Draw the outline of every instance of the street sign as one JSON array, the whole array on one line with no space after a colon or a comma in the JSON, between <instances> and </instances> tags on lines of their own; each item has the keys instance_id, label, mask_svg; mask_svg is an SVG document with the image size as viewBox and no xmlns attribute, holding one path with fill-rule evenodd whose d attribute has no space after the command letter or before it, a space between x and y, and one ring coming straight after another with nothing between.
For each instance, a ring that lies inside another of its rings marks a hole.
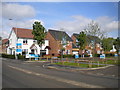
<instances>
[{"instance_id":1,"label":"street sign","mask_svg":"<svg viewBox=\"0 0 120 90\"><path fill-rule=\"evenodd\" d=\"M75 58L79 58L79 55L77 54L75 54Z\"/></svg>"},{"instance_id":2,"label":"street sign","mask_svg":"<svg viewBox=\"0 0 120 90\"><path fill-rule=\"evenodd\" d=\"M101 55L100 56L101 59L105 59L105 54L103 54Z\"/></svg>"},{"instance_id":3,"label":"street sign","mask_svg":"<svg viewBox=\"0 0 120 90\"><path fill-rule=\"evenodd\" d=\"M21 53L22 51L22 44L20 43L16 43L16 52L17 52Z\"/></svg>"},{"instance_id":4,"label":"street sign","mask_svg":"<svg viewBox=\"0 0 120 90\"><path fill-rule=\"evenodd\" d=\"M119 56L117 55L119 54L114 54L115 57Z\"/></svg>"}]
</instances>

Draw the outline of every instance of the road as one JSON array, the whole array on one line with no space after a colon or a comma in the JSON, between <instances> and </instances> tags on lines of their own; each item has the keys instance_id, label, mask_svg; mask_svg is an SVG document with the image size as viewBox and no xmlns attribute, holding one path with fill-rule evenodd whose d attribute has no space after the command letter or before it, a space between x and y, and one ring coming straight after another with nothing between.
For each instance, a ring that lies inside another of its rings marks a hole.
<instances>
[{"instance_id":1,"label":"road","mask_svg":"<svg viewBox=\"0 0 120 90\"><path fill-rule=\"evenodd\" d=\"M2 86L3 84L2 88L118 88L118 79L116 78L111 77L107 77L96 75L90 75L86 73L78 72L64 71L60 70L48 69L43 67L43 65L46 63L36 62L32 62L30 63L18 60L16 60L2 59Z\"/></svg>"}]
</instances>

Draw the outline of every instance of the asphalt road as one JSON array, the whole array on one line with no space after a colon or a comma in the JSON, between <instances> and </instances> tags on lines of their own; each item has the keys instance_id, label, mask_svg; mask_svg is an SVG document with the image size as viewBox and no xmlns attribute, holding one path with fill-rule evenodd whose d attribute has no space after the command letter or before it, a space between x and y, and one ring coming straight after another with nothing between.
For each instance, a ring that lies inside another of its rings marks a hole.
<instances>
[{"instance_id":1,"label":"asphalt road","mask_svg":"<svg viewBox=\"0 0 120 90\"><path fill-rule=\"evenodd\" d=\"M2 88L118 88L118 78L108 77L106 77L98 75L91 75L86 73L78 72L63 71L59 70L49 69L43 68L43 64L45 64L46 63L36 62L32 62L30 63L17 60L2 59Z\"/></svg>"}]
</instances>

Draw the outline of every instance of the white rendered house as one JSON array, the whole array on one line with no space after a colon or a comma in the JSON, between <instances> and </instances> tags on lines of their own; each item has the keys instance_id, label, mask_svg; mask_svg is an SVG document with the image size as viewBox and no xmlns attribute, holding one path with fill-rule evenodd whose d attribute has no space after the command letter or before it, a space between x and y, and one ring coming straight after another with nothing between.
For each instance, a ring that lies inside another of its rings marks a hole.
<instances>
[{"instance_id":1,"label":"white rendered house","mask_svg":"<svg viewBox=\"0 0 120 90\"><path fill-rule=\"evenodd\" d=\"M11 55L15 54L19 54L23 55L30 54L40 54L38 55L43 54L41 55L49 54L49 52L47 48L45 48L49 46L49 41L47 40L45 40L45 42L42 46L41 48L37 43L37 41L33 39L32 29L17 28L13 27L9 36L9 45L7 49L7 54L13 54Z\"/></svg>"}]
</instances>

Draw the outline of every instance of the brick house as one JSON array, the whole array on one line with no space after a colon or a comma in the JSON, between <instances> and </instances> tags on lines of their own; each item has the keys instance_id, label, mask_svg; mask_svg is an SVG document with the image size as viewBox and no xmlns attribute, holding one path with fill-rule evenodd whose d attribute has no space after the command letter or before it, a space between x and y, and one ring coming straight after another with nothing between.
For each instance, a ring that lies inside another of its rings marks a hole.
<instances>
[{"instance_id":1,"label":"brick house","mask_svg":"<svg viewBox=\"0 0 120 90\"><path fill-rule=\"evenodd\" d=\"M53 56L57 56L60 55L61 49L64 48L63 54L72 54L72 40L67 33L63 31L53 30L49 29L46 36L46 39L49 40L49 46L51 49L50 51L49 49L49 54ZM64 44L65 43L67 44Z\"/></svg>"},{"instance_id":2,"label":"brick house","mask_svg":"<svg viewBox=\"0 0 120 90\"><path fill-rule=\"evenodd\" d=\"M1 49L0 53L5 53L6 54L7 53L7 49L9 42L9 40L7 39L3 39L0 45L0 51Z\"/></svg>"},{"instance_id":3,"label":"brick house","mask_svg":"<svg viewBox=\"0 0 120 90\"><path fill-rule=\"evenodd\" d=\"M100 54L102 51L102 49L100 45L100 39L98 37L87 35L87 44L85 48L86 53L85 51L85 53L90 54L93 52L93 48L92 41L95 40L96 40L96 46L95 44L96 50L95 48L95 53ZM83 51L79 50L78 51L79 47L77 44L78 42L77 38L79 34L73 33L73 35L71 37L73 41L73 47L74 45L73 50L73 55L75 52L81 54L82 52Z\"/></svg>"},{"instance_id":4,"label":"brick house","mask_svg":"<svg viewBox=\"0 0 120 90\"><path fill-rule=\"evenodd\" d=\"M73 41L72 49L72 53L75 54L79 53L80 51L79 50L79 46L77 45L78 41L77 38L79 34L73 33L73 35L71 37Z\"/></svg>"}]
</instances>

